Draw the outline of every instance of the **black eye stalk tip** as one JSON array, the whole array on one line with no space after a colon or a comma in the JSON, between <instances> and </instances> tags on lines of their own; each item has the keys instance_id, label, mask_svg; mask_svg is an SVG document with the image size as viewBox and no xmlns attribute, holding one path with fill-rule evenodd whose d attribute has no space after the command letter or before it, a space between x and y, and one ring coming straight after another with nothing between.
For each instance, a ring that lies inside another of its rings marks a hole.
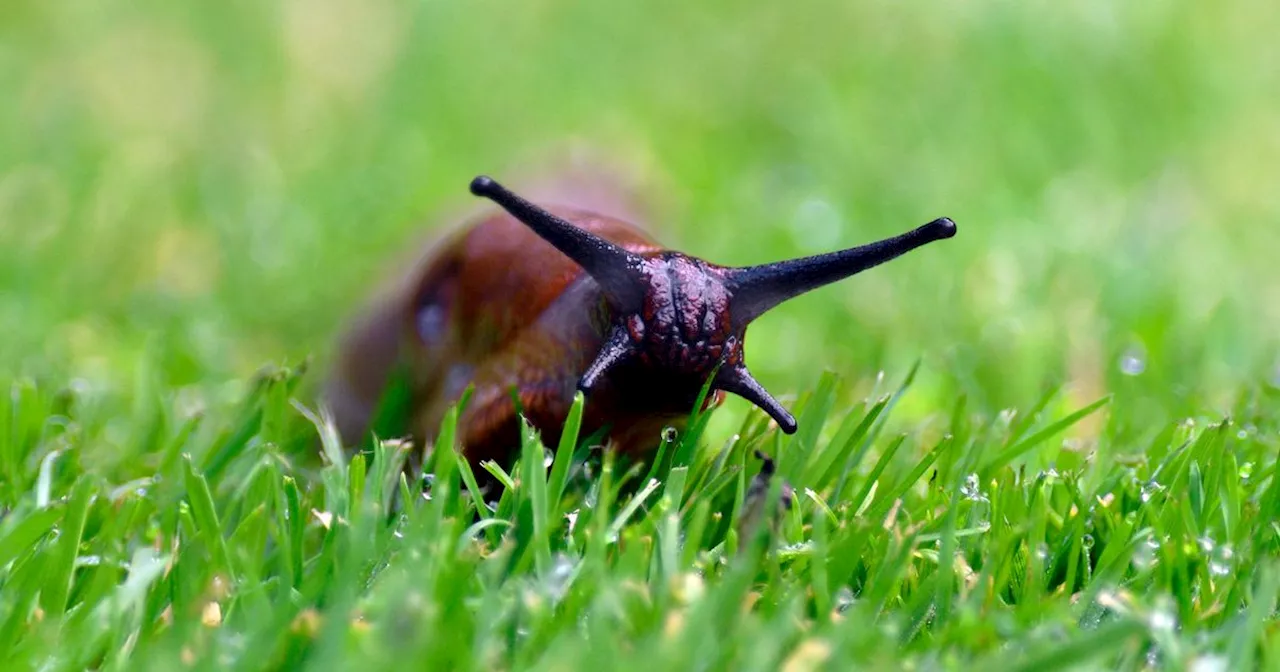
<instances>
[{"instance_id":1,"label":"black eye stalk tip","mask_svg":"<svg viewBox=\"0 0 1280 672\"><path fill-rule=\"evenodd\" d=\"M937 240L947 239L955 236L957 232L957 228L955 222L946 216L932 221L922 227L925 233L929 234L930 238Z\"/></svg>"},{"instance_id":2,"label":"black eye stalk tip","mask_svg":"<svg viewBox=\"0 0 1280 672\"><path fill-rule=\"evenodd\" d=\"M500 190L501 188L493 179L484 175L474 177L470 184L470 191L474 196L488 197Z\"/></svg>"}]
</instances>

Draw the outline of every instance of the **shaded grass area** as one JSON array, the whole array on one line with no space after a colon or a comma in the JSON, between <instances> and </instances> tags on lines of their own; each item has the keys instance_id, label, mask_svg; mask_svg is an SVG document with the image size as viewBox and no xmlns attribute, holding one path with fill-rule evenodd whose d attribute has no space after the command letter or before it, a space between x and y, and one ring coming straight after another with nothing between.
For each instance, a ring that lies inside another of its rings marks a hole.
<instances>
[{"instance_id":1,"label":"shaded grass area","mask_svg":"<svg viewBox=\"0 0 1280 672\"><path fill-rule=\"evenodd\" d=\"M885 432L886 420L910 393L911 378L836 413L839 379L829 375L799 401L800 433L789 437L772 430L763 414L752 414L723 446L706 443L706 416L694 416L685 435L669 437L652 465L619 465L578 443L575 405L562 443L549 451L527 430L518 462L509 469L484 465L506 488L495 502L477 496L475 473L452 451L454 413L448 416L425 480L411 483L401 470L408 446L386 441L350 459L323 418L294 399L300 370L264 371L242 403L193 414L175 407L173 391L157 387L125 399L17 382L0 404L0 583L0 648L12 664L58 669L205 666L253 669L288 667L391 669L410 664L439 669L607 668L814 669L821 664L972 669L974 665L1185 669L1192 661L1239 670L1275 657L1274 611L1280 585L1280 479L1276 479L1276 419L1244 401L1233 420L1168 425L1136 461L1100 460L1096 453L1062 449L1063 432L1105 409L1108 399L1059 415L1051 389L1034 405L979 422L959 399L941 438ZM777 458L777 478L761 479L757 449ZM783 478L796 490L788 507L778 507Z\"/></svg>"}]
</instances>

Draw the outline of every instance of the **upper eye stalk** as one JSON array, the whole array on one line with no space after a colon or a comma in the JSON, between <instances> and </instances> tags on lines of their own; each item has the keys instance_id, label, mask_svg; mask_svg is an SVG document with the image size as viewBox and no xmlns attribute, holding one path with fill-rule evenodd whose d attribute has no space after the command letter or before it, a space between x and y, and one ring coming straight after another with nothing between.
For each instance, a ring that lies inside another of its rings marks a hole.
<instances>
[{"instance_id":1,"label":"upper eye stalk","mask_svg":"<svg viewBox=\"0 0 1280 672\"><path fill-rule=\"evenodd\" d=\"M727 326L729 337L720 357L737 361L724 361L712 387L740 396L766 411L786 434L795 433L797 426L794 417L752 377L741 359L741 338L749 322L789 299L864 271L932 242L955 236L956 224L948 218L939 218L911 231L887 239L834 252L756 266L733 268L715 267L718 272L701 275L697 282L719 284L729 300L717 309L728 314L716 316ZM489 177L479 176L470 184L472 194L490 199L582 267L624 317L638 312L652 288L651 273L644 272L648 260L578 227L517 196ZM581 380L579 387L587 392L615 365L630 358L639 346L625 337L625 330L616 329Z\"/></svg>"}]
</instances>

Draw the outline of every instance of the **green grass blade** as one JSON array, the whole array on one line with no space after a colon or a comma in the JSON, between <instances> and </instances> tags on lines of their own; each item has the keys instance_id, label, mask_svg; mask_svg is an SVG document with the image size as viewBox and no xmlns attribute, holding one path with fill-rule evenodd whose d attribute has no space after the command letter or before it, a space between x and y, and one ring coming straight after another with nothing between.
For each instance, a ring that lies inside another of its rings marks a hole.
<instances>
[{"instance_id":1,"label":"green grass blade","mask_svg":"<svg viewBox=\"0 0 1280 672\"><path fill-rule=\"evenodd\" d=\"M55 620L61 617L66 609L75 565L78 557L87 516L94 495L95 485L87 478L81 478L73 487L59 529L60 535L52 554L52 560L44 575L44 584L41 593L41 605L47 617Z\"/></svg>"},{"instance_id":2,"label":"green grass blade","mask_svg":"<svg viewBox=\"0 0 1280 672\"><path fill-rule=\"evenodd\" d=\"M1011 464L1016 460L1045 442L1108 404L1111 400L1111 396L1106 396L1063 418L1036 432L1030 436L1009 447L988 461L981 470L987 476L1000 469Z\"/></svg>"},{"instance_id":3,"label":"green grass blade","mask_svg":"<svg viewBox=\"0 0 1280 672\"><path fill-rule=\"evenodd\" d=\"M67 516L63 505L55 504L48 508L40 509L33 512L20 510L12 512L6 517L4 529L0 529L0 569L4 568L21 554L28 551L53 530L56 523Z\"/></svg>"},{"instance_id":4,"label":"green grass blade","mask_svg":"<svg viewBox=\"0 0 1280 672\"><path fill-rule=\"evenodd\" d=\"M198 536L210 552L214 571L225 574L228 578L232 577L229 554L212 495L204 475L196 471L191 460L184 460L185 482L187 490L187 500L190 504Z\"/></svg>"}]
</instances>

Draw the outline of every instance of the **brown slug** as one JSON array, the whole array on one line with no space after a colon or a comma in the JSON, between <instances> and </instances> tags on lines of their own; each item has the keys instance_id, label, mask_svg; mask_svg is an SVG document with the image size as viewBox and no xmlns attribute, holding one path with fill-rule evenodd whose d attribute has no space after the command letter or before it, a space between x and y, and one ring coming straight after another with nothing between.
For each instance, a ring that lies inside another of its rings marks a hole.
<instances>
[{"instance_id":1,"label":"brown slug","mask_svg":"<svg viewBox=\"0 0 1280 672\"><path fill-rule=\"evenodd\" d=\"M784 433L796 432L796 419L750 374L744 359L744 336L750 322L790 298L843 279L929 243L956 235L956 225L943 217L902 235L836 252L750 267L723 267L661 246L638 226L601 213L526 200L486 176L473 179L470 192L502 207L438 243L413 271L406 289L375 305L345 336L323 396L346 443L362 442L393 380L400 376L405 424L388 429L424 442L434 440L445 411L472 385L475 392L459 417L458 436L464 456L474 465L486 459L505 463L519 445L518 403L547 445L555 445L577 389L585 394L582 437L605 428L611 448L641 458L657 447L663 427L680 424L692 410L702 386L714 374L705 407L718 405L727 391L762 408Z\"/></svg>"}]
</instances>

